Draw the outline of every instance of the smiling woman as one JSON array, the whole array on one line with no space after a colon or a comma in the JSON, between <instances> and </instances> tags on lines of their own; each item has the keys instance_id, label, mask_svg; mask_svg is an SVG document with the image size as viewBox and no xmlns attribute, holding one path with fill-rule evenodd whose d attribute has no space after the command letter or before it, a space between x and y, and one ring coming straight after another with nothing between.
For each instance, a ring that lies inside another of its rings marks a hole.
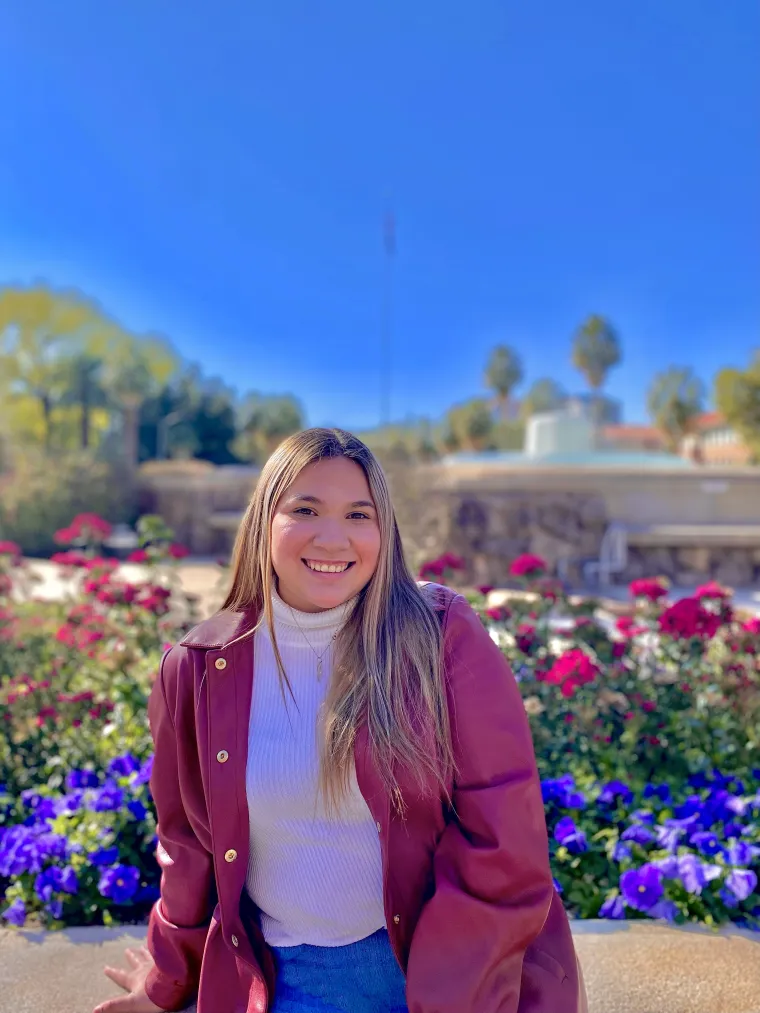
<instances>
[{"instance_id":1,"label":"smiling woman","mask_svg":"<svg viewBox=\"0 0 760 1013\"><path fill-rule=\"evenodd\" d=\"M131 954L132 972L107 972L131 994L99 1007L98 1013L143 1013L184 1008L197 994L197 1013L244 1009L284 1013L583 1013L585 998L567 918L553 885L541 792L527 719L512 671L466 599L437 584L418 585L408 570L384 473L366 445L344 430L311 429L288 438L266 463L237 537L231 590L222 610L166 653L148 708L156 748L151 786L157 811L161 892L150 919L148 959Z\"/></svg>"},{"instance_id":2,"label":"smiling woman","mask_svg":"<svg viewBox=\"0 0 760 1013\"><path fill-rule=\"evenodd\" d=\"M305 612L312 612L334 607L351 598L368 583L377 566L381 539L377 512L366 474L360 465L347 457L322 458L304 467L292 487L285 493L276 507L271 527L272 562L277 578L277 591L290 606Z\"/></svg>"}]
</instances>

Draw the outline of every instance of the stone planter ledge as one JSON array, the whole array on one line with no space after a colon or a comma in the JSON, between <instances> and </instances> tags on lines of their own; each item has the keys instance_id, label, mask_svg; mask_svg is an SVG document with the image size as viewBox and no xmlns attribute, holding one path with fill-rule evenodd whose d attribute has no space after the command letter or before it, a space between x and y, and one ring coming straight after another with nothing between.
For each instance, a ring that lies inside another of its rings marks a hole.
<instances>
[{"instance_id":1,"label":"stone planter ledge","mask_svg":"<svg viewBox=\"0 0 760 1013\"><path fill-rule=\"evenodd\" d=\"M645 922L617 922L590 920L571 923L587 986L590 1013L760 1013L760 934L729 928L714 933L698 926L672 927ZM143 945L146 931L143 926L73 928L57 932L0 930L0 1013L90 1013L96 1004L115 994L115 988L102 974L104 964L122 964L124 947Z\"/></svg>"}]
</instances>

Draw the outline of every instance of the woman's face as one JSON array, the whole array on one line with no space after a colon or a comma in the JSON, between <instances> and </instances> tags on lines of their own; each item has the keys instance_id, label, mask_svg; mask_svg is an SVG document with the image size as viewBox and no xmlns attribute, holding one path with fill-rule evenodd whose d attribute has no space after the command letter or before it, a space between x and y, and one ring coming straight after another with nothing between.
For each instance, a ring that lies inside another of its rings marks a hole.
<instances>
[{"instance_id":1,"label":"woman's face","mask_svg":"<svg viewBox=\"0 0 760 1013\"><path fill-rule=\"evenodd\" d=\"M345 457L319 460L304 468L277 504L271 527L271 549L280 597L293 608L307 612L318 612L338 606L356 595L369 581L375 572L380 550L380 533L377 515L366 477L362 467Z\"/></svg>"}]
</instances>

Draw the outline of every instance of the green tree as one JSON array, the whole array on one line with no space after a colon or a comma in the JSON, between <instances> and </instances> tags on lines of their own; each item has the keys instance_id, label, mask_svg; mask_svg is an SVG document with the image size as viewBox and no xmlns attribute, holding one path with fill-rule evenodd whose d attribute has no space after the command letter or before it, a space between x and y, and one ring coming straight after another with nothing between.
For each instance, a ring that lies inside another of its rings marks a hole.
<instances>
[{"instance_id":1,"label":"green tree","mask_svg":"<svg viewBox=\"0 0 760 1013\"><path fill-rule=\"evenodd\" d=\"M612 325L602 316L594 314L586 319L575 332L572 351L572 363L583 374L592 392L597 393L604 386L609 371L621 362L622 355L618 336Z\"/></svg>"},{"instance_id":2,"label":"green tree","mask_svg":"<svg viewBox=\"0 0 760 1013\"><path fill-rule=\"evenodd\" d=\"M565 403L567 396L562 387L555 381L549 378L541 378L534 382L521 402L521 418L526 421L532 415L544 412L552 411L559 408Z\"/></svg>"},{"instance_id":3,"label":"green tree","mask_svg":"<svg viewBox=\"0 0 760 1013\"><path fill-rule=\"evenodd\" d=\"M65 391L60 402L64 406L75 405L79 412L79 440L80 448L85 450L90 447L92 439L92 426L93 412L98 409L107 409L110 403L102 382L102 360L88 351L76 352L64 365Z\"/></svg>"},{"instance_id":4,"label":"green tree","mask_svg":"<svg viewBox=\"0 0 760 1013\"><path fill-rule=\"evenodd\" d=\"M485 384L488 389L494 392L500 416L504 420L507 416L510 398L514 389L522 382L524 373L522 363L516 352L506 345L499 345L492 351L485 370Z\"/></svg>"},{"instance_id":5,"label":"green tree","mask_svg":"<svg viewBox=\"0 0 760 1013\"><path fill-rule=\"evenodd\" d=\"M0 290L0 393L5 397L31 397L40 405L43 422L43 443L46 451L52 448L54 412L65 398L70 388L72 358L84 351L93 332L102 325L103 317L98 308L75 292L57 292L43 284L26 287L7 287Z\"/></svg>"},{"instance_id":6,"label":"green tree","mask_svg":"<svg viewBox=\"0 0 760 1013\"><path fill-rule=\"evenodd\" d=\"M234 445L235 453L242 459L261 464L286 437L304 428L304 413L300 403L293 395L263 395L251 392L244 400L239 410L239 435Z\"/></svg>"},{"instance_id":7,"label":"green tree","mask_svg":"<svg viewBox=\"0 0 760 1013\"><path fill-rule=\"evenodd\" d=\"M689 367L672 367L666 371L656 375L648 392L648 409L652 420L665 437L669 449L677 451L683 439L692 430L694 421L703 411L705 394L703 384Z\"/></svg>"},{"instance_id":8,"label":"green tree","mask_svg":"<svg viewBox=\"0 0 760 1013\"><path fill-rule=\"evenodd\" d=\"M743 371L732 368L727 368L719 372L714 381L714 398L717 408L724 416L729 425L738 432L751 450L755 461L760 460L760 349L757 349L747 369Z\"/></svg>"},{"instance_id":9,"label":"green tree","mask_svg":"<svg viewBox=\"0 0 760 1013\"><path fill-rule=\"evenodd\" d=\"M103 370L104 386L112 403L122 416L122 453L129 475L133 475L139 461L139 413L144 402L161 388L178 369L178 360L166 341L153 336L137 337L114 324L109 333L103 335Z\"/></svg>"},{"instance_id":10,"label":"green tree","mask_svg":"<svg viewBox=\"0 0 760 1013\"><path fill-rule=\"evenodd\" d=\"M459 448L474 451L479 451L487 448L493 436L494 428L494 420L488 400L484 398L474 398L468 401L452 407L447 414L447 431L451 433Z\"/></svg>"}]
</instances>

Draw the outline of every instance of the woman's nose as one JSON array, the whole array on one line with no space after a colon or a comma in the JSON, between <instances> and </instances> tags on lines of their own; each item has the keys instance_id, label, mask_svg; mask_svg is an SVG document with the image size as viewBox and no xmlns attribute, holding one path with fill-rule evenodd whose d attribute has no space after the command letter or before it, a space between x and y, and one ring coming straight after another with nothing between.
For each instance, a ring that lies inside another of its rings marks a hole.
<instances>
[{"instance_id":1,"label":"woman's nose","mask_svg":"<svg viewBox=\"0 0 760 1013\"><path fill-rule=\"evenodd\" d=\"M314 545L334 550L347 547L350 543L346 529L338 522L325 522L314 535L313 539Z\"/></svg>"}]
</instances>

